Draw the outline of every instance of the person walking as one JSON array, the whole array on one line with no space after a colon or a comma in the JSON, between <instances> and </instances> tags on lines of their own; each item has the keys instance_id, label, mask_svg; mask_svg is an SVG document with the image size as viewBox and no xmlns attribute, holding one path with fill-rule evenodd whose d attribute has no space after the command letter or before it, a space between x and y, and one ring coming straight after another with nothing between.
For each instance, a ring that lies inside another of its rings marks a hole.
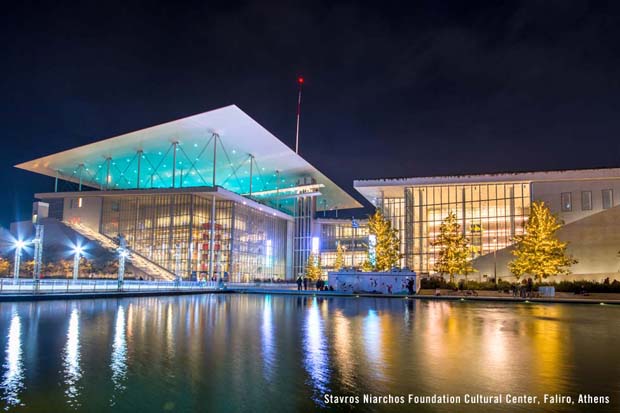
<instances>
[{"instance_id":1,"label":"person walking","mask_svg":"<svg viewBox=\"0 0 620 413\"><path fill-rule=\"evenodd\" d=\"M414 282L412 278L409 278L407 284L408 293L409 295L413 295L414 293Z\"/></svg>"},{"instance_id":2,"label":"person walking","mask_svg":"<svg viewBox=\"0 0 620 413\"><path fill-rule=\"evenodd\" d=\"M308 286L308 279L309 278L305 277L303 279L303 284L304 290L307 290Z\"/></svg>"},{"instance_id":3,"label":"person walking","mask_svg":"<svg viewBox=\"0 0 620 413\"><path fill-rule=\"evenodd\" d=\"M300 291L302 290L302 285L303 281L301 276L298 276L298 279L296 280L297 286L297 290Z\"/></svg>"}]
</instances>

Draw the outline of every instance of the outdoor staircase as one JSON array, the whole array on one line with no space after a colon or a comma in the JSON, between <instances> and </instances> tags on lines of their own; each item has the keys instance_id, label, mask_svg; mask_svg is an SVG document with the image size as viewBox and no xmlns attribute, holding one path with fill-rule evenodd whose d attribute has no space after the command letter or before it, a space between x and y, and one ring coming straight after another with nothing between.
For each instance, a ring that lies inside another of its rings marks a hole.
<instances>
[{"instance_id":1,"label":"outdoor staircase","mask_svg":"<svg viewBox=\"0 0 620 413\"><path fill-rule=\"evenodd\" d=\"M156 279L172 281L176 279L175 274L156 264L139 254L133 251L128 248L129 254L127 259L133 267L143 272ZM62 221L63 224L70 228L89 240L112 252L116 252L119 247L117 243L109 237L81 224Z\"/></svg>"}]
</instances>

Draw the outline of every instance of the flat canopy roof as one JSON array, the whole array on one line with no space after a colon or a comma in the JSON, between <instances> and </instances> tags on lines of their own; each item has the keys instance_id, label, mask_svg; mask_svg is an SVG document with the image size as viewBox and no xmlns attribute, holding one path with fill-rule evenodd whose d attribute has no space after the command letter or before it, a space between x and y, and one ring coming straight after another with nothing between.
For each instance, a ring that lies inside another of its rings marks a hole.
<instances>
[{"instance_id":1,"label":"flat canopy roof","mask_svg":"<svg viewBox=\"0 0 620 413\"><path fill-rule=\"evenodd\" d=\"M620 168L597 168L595 169L561 170L547 171L480 174L442 176L413 177L409 178L392 178L354 181L354 188L367 199L372 202L382 196L387 197L404 197L404 188L409 187L443 185L455 185L489 183L528 182L555 181L588 180L620 178Z\"/></svg>"},{"instance_id":2,"label":"flat canopy roof","mask_svg":"<svg viewBox=\"0 0 620 413\"><path fill-rule=\"evenodd\" d=\"M114 190L196 187L213 186L213 172L215 164L215 184L235 193L245 195L251 193L257 197L280 197L279 205L284 206L292 201L292 195L298 192L305 192L318 197L317 209L345 209L362 207L356 200L235 105L225 107L92 143L16 165L18 168L99 189ZM315 182L297 182L305 178L312 178Z\"/></svg>"}]
</instances>

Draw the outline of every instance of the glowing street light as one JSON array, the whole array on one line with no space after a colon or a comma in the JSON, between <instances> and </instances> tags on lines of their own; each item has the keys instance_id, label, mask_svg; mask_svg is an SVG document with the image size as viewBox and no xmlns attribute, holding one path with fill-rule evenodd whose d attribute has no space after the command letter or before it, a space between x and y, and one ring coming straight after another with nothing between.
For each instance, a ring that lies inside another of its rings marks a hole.
<instances>
[{"instance_id":1,"label":"glowing street light","mask_svg":"<svg viewBox=\"0 0 620 413\"><path fill-rule=\"evenodd\" d=\"M77 281L79 273L79 264L83 250L84 252L83 247L82 247L78 245L74 248L74 252L73 273L73 281Z\"/></svg>"},{"instance_id":2,"label":"glowing street light","mask_svg":"<svg viewBox=\"0 0 620 413\"><path fill-rule=\"evenodd\" d=\"M22 249L26 246L26 242L22 240L16 240L14 243L15 250L14 265L14 281L18 281L19 275L20 264L21 256Z\"/></svg>"}]
</instances>

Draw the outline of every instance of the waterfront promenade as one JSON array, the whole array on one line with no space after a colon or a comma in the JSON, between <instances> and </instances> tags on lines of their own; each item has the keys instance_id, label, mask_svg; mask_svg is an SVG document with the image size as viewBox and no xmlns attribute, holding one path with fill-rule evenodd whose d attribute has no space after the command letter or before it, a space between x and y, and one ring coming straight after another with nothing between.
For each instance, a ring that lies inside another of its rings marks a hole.
<instances>
[{"instance_id":1,"label":"waterfront promenade","mask_svg":"<svg viewBox=\"0 0 620 413\"><path fill-rule=\"evenodd\" d=\"M435 290L421 290L417 295L358 293L331 291L320 291L313 289L298 291L296 284L278 283L229 283L184 281L180 282L168 281L146 281L130 280L124 281L120 289L117 280L40 280L37 287L33 280L16 280L0 278L0 301L29 301L67 299L84 299L122 297L178 295L218 293L241 294L269 294L353 298L368 297L391 299L445 300L529 303L564 303L620 305L620 294L604 293L593 293L585 296L566 293L556 293L556 297L542 297L522 298L495 291L476 291L476 295L470 295L449 290L440 290L441 295L435 295Z\"/></svg>"}]
</instances>

